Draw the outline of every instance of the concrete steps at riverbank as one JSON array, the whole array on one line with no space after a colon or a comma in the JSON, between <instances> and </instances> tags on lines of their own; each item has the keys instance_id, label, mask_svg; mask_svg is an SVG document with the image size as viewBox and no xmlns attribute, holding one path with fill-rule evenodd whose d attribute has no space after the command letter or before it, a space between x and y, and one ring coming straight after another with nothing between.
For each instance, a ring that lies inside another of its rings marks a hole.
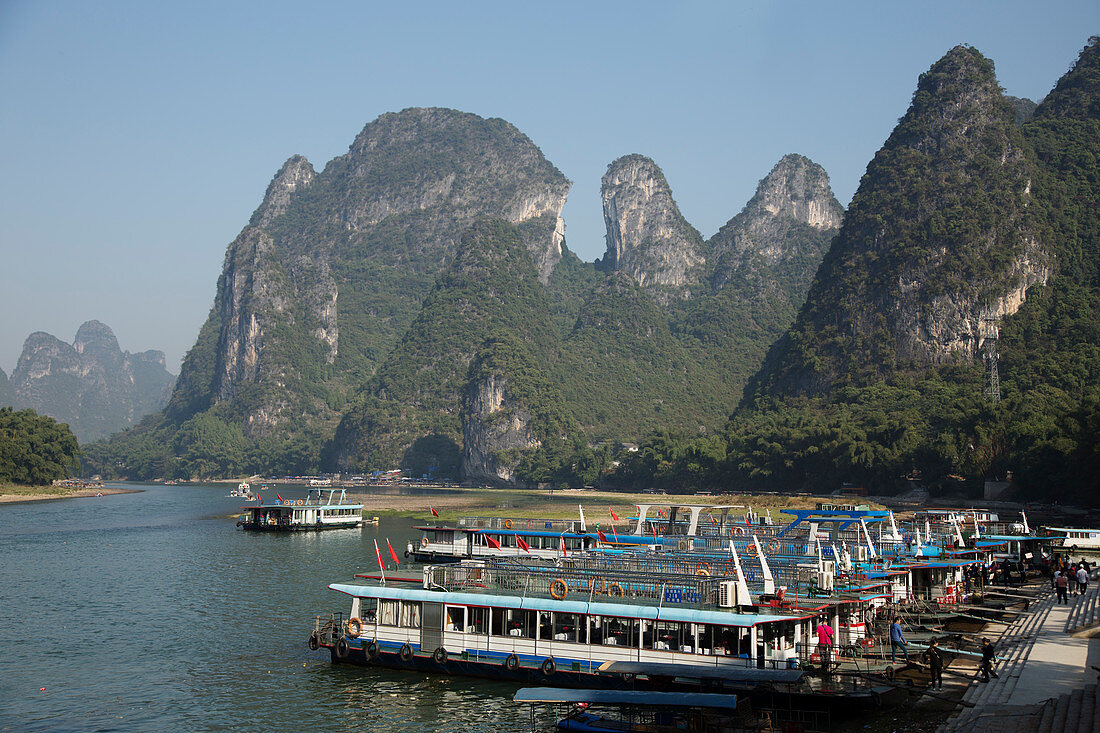
<instances>
[{"instance_id":1,"label":"concrete steps at riverbank","mask_svg":"<svg viewBox=\"0 0 1100 733\"><path fill-rule=\"evenodd\" d=\"M975 733L984 717L987 707L1001 709L1011 704L1011 698L1038 633L1046 622L1053 605L1054 595L1052 591L1047 591L1029 605L1029 613L1022 614L997 635L993 628L988 628L984 635L993 640L999 660L994 669L998 676L987 682L979 682L977 666L953 664L951 668L956 671L972 669L976 675L963 696L963 700L973 704L974 708L961 708L939 728L940 733L968 732ZM1029 727L1024 730L1034 730L1034 720Z\"/></svg>"},{"instance_id":2,"label":"concrete steps at riverbank","mask_svg":"<svg viewBox=\"0 0 1100 733\"><path fill-rule=\"evenodd\" d=\"M1094 583L1090 583L1090 589L1082 596L1070 596L1071 609L1065 625L1065 632L1074 635L1092 635L1088 632L1100 631L1097 627L1100 626L1100 588Z\"/></svg>"}]
</instances>

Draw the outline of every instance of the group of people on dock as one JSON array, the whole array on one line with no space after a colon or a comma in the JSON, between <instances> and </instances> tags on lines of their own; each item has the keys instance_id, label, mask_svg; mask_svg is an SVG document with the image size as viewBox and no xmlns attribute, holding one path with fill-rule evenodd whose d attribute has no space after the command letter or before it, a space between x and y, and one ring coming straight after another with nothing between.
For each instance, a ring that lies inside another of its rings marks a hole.
<instances>
[{"instance_id":1,"label":"group of people on dock","mask_svg":"<svg viewBox=\"0 0 1100 733\"><path fill-rule=\"evenodd\" d=\"M1052 582L1057 593L1057 602L1063 604L1068 603L1068 595L1084 595L1087 591L1089 577L1091 568L1088 562L1083 557L1076 566L1064 560L1060 560L1054 571Z\"/></svg>"}]
</instances>

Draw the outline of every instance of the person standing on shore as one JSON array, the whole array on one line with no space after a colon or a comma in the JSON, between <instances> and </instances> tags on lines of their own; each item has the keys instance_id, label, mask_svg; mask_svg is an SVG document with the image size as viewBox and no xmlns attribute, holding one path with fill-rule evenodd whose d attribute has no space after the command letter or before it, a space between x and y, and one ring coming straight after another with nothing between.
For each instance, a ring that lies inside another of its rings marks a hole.
<instances>
[{"instance_id":1,"label":"person standing on shore","mask_svg":"<svg viewBox=\"0 0 1100 733\"><path fill-rule=\"evenodd\" d=\"M935 690L942 690L943 686L942 682L943 656L941 651L938 646L938 640L934 637L930 642L929 647L926 653L931 671L931 680L930 689Z\"/></svg>"},{"instance_id":2,"label":"person standing on shore","mask_svg":"<svg viewBox=\"0 0 1100 733\"><path fill-rule=\"evenodd\" d=\"M1067 592L1068 584L1068 580L1065 573L1060 570L1055 571L1054 581L1057 594L1057 602L1061 604L1068 603Z\"/></svg>"},{"instance_id":3,"label":"person standing on shore","mask_svg":"<svg viewBox=\"0 0 1100 733\"><path fill-rule=\"evenodd\" d=\"M898 617L894 617L893 621L890 627L891 653L891 662L895 662L895 653L899 647L904 655L905 664L910 663L906 646L907 642L904 636L902 628Z\"/></svg>"}]
</instances>

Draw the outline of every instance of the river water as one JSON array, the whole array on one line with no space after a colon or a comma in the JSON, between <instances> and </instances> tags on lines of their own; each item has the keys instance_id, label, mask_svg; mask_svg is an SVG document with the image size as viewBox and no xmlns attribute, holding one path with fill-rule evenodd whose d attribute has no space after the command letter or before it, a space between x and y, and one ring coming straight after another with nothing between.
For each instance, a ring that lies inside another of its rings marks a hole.
<instances>
[{"instance_id":1,"label":"river water","mask_svg":"<svg viewBox=\"0 0 1100 733\"><path fill-rule=\"evenodd\" d=\"M331 664L327 650L310 652L306 644L313 614L349 610L345 596L326 589L329 583L353 580L354 573L377 571L373 540L378 539L385 557L387 537L400 557L418 518L383 518L379 527L286 534L247 533L234 528L240 500L227 497L228 486L128 486L142 491L101 497L0 505L0 731L352 731L527 731L545 728L551 714L511 702L515 685L440 675L431 676Z\"/></svg>"}]
</instances>

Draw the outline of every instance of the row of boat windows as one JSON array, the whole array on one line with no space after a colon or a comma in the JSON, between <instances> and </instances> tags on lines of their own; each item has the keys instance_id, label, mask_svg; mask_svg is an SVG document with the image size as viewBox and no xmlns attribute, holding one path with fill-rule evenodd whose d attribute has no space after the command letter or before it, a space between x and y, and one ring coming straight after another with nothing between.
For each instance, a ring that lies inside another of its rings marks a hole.
<instances>
[{"instance_id":1,"label":"row of boat windows","mask_svg":"<svg viewBox=\"0 0 1100 733\"><path fill-rule=\"evenodd\" d=\"M750 634L749 628L667 621L652 621L630 618L516 609L447 606L444 618L444 630L516 638L550 640L602 645L688 651L705 650L710 654L749 654ZM362 599L364 618L370 621L377 617L378 625L405 628L421 628L421 603L393 600L378 600L376 613L371 607L372 600ZM796 622L783 622L758 626L758 639L761 643L793 645Z\"/></svg>"},{"instance_id":2,"label":"row of boat windows","mask_svg":"<svg viewBox=\"0 0 1100 733\"><path fill-rule=\"evenodd\" d=\"M567 550L582 550L584 538L567 538L559 536L531 536L523 538L530 549L548 549L559 550L563 543ZM454 540L454 532L434 531L428 531L426 535L429 542L452 544ZM519 547L516 534L510 535L494 535L494 539L498 540L502 547ZM484 540L475 539L476 544L485 545ZM462 542L467 538L463 537Z\"/></svg>"}]
</instances>

